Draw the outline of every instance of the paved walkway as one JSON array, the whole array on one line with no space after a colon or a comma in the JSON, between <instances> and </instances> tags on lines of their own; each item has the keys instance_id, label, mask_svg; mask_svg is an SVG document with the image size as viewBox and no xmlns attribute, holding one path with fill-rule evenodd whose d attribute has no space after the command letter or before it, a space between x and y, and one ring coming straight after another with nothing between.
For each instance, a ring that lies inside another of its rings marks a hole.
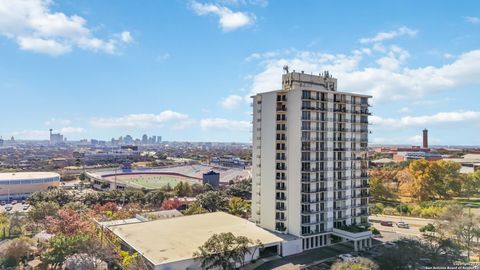
<instances>
[{"instance_id":1,"label":"paved walkway","mask_svg":"<svg viewBox=\"0 0 480 270\"><path fill-rule=\"evenodd\" d=\"M302 269L302 268L313 264L320 261L346 253L353 252L353 244L349 242L340 243L307 251L302 253L286 257L276 260L265 263L254 269L257 270L267 270L271 269L280 270L287 270Z\"/></svg>"}]
</instances>

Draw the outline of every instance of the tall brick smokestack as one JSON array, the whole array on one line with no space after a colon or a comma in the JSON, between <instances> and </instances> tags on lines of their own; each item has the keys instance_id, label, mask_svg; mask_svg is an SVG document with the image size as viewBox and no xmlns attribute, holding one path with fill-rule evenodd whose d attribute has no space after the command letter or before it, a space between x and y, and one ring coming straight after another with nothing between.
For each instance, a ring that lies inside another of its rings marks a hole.
<instances>
[{"instance_id":1,"label":"tall brick smokestack","mask_svg":"<svg viewBox=\"0 0 480 270\"><path fill-rule=\"evenodd\" d=\"M428 131L429 130L425 129L423 131L423 148L428 148Z\"/></svg>"}]
</instances>

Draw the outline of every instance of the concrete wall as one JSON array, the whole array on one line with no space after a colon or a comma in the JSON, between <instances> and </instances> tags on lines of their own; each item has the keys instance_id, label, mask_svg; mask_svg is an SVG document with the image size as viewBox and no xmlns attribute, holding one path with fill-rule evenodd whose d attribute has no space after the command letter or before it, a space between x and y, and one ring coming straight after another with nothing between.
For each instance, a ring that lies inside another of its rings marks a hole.
<instances>
[{"instance_id":1,"label":"concrete wall","mask_svg":"<svg viewBox=\"0 0 480 270\"><path fill-rule=\"evenodd\" d=\"M282 245L282 256L288 256L300 253L303 251L302 246L302 239L300 238L297 239L283 242Z\"/></svg>"}]
</instances>

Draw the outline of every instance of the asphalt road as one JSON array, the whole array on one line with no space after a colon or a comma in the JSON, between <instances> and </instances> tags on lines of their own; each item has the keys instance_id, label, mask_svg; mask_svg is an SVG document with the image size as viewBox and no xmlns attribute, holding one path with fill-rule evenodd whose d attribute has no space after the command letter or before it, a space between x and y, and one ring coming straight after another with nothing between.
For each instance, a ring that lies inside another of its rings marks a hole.
<instances>
[{"instance_id":1,"label":"asphalt road","mask_svg":"<svg viewBox=\"0 0 480 270\"><path fill-rule=\"evenodd\" d=\"M369 219L373 226L381 232L384 237L395 237L391 235L396 235L397 239L401 237L417 237L421 236L419 229L429 223L434 223L435 221L430 219L403 217L392 216L378 215L379 216L372 215ZM406 222L411 227L407 229L405 228L397 228L396 223L400 221ZM393 221L393 227L383 226L379 223L381 221ZM387 241L393 241L392 239Z\"/></svg>"}]
</instances>

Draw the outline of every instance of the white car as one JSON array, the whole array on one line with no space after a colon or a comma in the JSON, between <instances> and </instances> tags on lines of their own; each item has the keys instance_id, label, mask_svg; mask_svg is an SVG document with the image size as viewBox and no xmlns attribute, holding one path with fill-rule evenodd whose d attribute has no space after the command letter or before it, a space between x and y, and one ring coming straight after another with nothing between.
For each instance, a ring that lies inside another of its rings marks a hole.
<instances>
[{"instance_id":1,"label":"white car","mask_svg":"<svg viewBox=\"0 0 480 270\"><path fill-rule=\"evenodd\" d=\"M340 254L342 255L338 255L338 258L343 261L355 261L355 257L350 254Z\"/></svg>"},{"instance_id":2,"label":"white car","mask_svg":"<svg viewBox=\"0 0 480 270\"><path fill-rule=\"evenodd\" d=\"M5 205L5 210L7 211L11 211L13 208L13 206L9 204Z\"/></svg>"},{"instance_id":3,"label":"white car","mask_svg":"<svg viewBox=\"0 0 480 270\"><path fill-rule=\"evenodd\" d=\"M409 228L409 224L405 222L401 221L399 222L397 222L397 227L400 228L404 228L408 229Z\"/></svg>"}]
</instances>

